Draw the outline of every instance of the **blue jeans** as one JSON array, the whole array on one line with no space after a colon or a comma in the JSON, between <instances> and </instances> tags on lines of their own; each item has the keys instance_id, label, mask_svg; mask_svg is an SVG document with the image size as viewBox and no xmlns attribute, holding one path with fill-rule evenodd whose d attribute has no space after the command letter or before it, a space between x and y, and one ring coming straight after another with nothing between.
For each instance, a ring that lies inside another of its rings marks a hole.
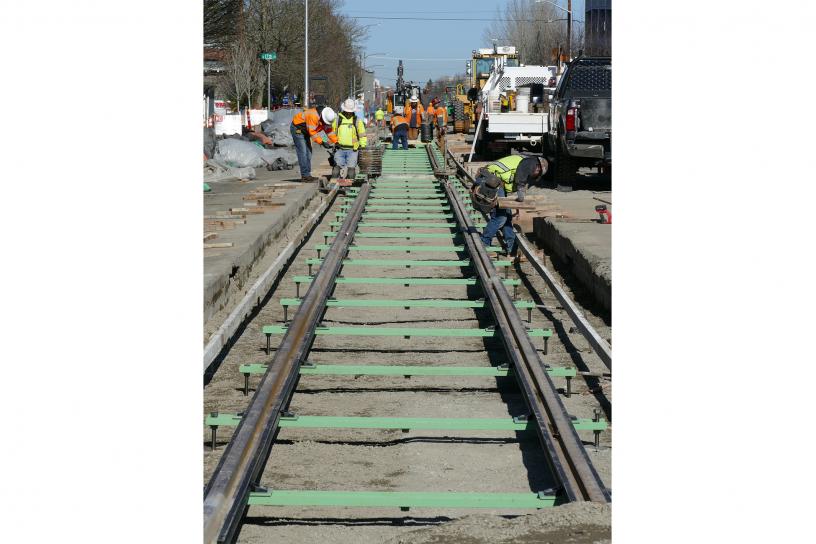
<instances>
[{"instance_id":1,"label":"blue jeans","mask_svg":"<svg viewBox=\"0 0 816 544\"><path fill-rule=\"evenodd\" d=\"M484 229L481 239L486 247L491 247L493 239L501 228L509 255L515 254L515 243L516 237L515 232L512 226L512 210L508 209L493 208L489 215L489 220ZM504 187L498 188L498 197L503 198L505 195Z\"/></svg>"},{"instance_id":2,"label":"blue jeans","mask_svg":"<svg viewBox=\"0 0 816 544\"><path fill-rule=\"evenodd\" d=\"M351 149L338 149L335 153L334 157L336 165L339 167L344 167L352 168L356 167L358 158L358 152Z\"/></svg>"},{"instance_id":3,"label":"blue jeans","mask_svg":"<svg viewBox=\"0 0 816 544\"><path fill-rule=\"evenodd\" d=\"M312 152L311 147L311 142L306 134L299 133L294 124L290 124L290 132L292 136L296 153L297 154L301 177L306 177L311 175L311 156Z\"/></svg>"},{"instance_id":4,"label":"blue jeans","mask_svg":"<svg viewBox=\"0 0 816 544\"><path fill-rule=\"evenodd\" d=\"M398 149L398 146L400 143L403 150L407 150L408 148L407 129L404 128L396 130L393 134L392 139L392 149L394 150Z\"/></svg>"}]
</instances>

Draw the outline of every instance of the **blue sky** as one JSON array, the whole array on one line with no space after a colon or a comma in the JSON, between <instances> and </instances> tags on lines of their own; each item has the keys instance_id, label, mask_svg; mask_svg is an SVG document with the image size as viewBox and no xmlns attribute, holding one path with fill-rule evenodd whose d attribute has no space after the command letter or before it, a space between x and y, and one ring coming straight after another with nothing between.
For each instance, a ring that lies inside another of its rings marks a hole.
<instances>
[{"instance_id":1,"label":"blue sky","mask_svg":"<svg viewBox=\"0 0 816 544\"><path fill-rule=\"evenodd\" d=\"M497 8L506 4L506 0L416 0L405 2L392 2L385 0L346 0L342 13L350 17L357 17L360 24L369 25L369 37L365 45L365 52L371 55L366 60L366 66L384 65L373 68L376 76L385 85L393 85L399 57L404 60L404 79L420 82L463 71L473 49L491 45L482 41L483 30L487 27L494 16ZM382 17L422 17L439 18L484 19L483 21L439 21L389 20ZM574 19L583 20L584 0L573 0ZM553 0L566 9L568 0ZM386 59L373 53L389 53ZM416 60L412 59L438 59L434 60Z\"/></svg>"}]
</instances>

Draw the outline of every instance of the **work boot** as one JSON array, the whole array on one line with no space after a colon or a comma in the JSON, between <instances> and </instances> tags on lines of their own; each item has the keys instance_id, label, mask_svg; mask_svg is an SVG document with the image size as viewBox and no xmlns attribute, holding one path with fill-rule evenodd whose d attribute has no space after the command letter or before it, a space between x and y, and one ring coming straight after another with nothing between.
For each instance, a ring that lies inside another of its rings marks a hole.
<instances>
[{"instance_id":1,"label":"work boot","mask_svg":"<svg viewBox=\"0 0 816 544\"><path fill-rule=\"evenodd\" d=\"M331 176L330 174L329 179L334 178L339 178L341 170L341 166L334 166L332 169Z\"/></svg>"},{"instance_id":2,"label":"work boot","mask_svg":"<svg viewBox=\"0 0 816 544\"><path fill-rule=\"evenodd\" d=\"M356 176L356 168L354 167L348 167L346 177L351 180L354 180Z\"/></svg>"},{"instance_id":3,"label":"work boot","mask_svg":"<svg viewBox=\"0 0 816 544\"><path fill-rule=\"evenodd\" d=\"M301 178L303 182L311 182L318 181L319 178L309 175L310 176L305 176Z\"/></svg>"}]
</instances>

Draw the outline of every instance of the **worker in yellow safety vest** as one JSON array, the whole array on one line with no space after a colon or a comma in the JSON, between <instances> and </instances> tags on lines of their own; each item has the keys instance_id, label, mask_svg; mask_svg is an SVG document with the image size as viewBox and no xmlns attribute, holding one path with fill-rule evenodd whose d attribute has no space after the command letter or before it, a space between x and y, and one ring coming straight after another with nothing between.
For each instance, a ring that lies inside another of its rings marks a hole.
<instances>
[{"instance_id":1,"label":"worker in yellow safety vest","mask_svg":"<svg viewBox=\"0 0 816 544\"><path fill-rule=\"evenodd\" d=\"M496 198L502 198L511 193L515 192L517 202L524 202L526 188L539 180L548 170L547 160L540 156L510 155L492 162L480 169L474 184L473 190L492 179L499 182L491 186L496 190ZM495 206L490 210L488 223L485 227L481 239L485 246L490 247L492 240L501 228L508 254L515 255L515 232L512 226L513 210Z\"/></svg>"},{"instance_id":2,"label":"worker in yellow safety vest","mask_svg":"<svg viewBox=\"0 0 816 544\"><path fill-rule=\"evenodd\" d=\"M343 101L338 118L333 121L332 129L337 136L337 150L334 155L334 162L331 177L340 177L341 168L346 167L346 178L354 180L356 173L356 168L358 160L358 150L367 147L367 140L364 120L355 115L355 101L350 98Z\"/></svg>"},{"instance_id":3,"label":"worker in yellow safety vest","mask_svg":"<svg viewBox=\"0 0 816 544\"><path fill-rule=\"evenodd\" d=\"M378 108L375 113L375 118L377 127L380 128L384 128L385 126L384 118L385 114L381 107L378 107Z\"/></svg>"}]
</instances>

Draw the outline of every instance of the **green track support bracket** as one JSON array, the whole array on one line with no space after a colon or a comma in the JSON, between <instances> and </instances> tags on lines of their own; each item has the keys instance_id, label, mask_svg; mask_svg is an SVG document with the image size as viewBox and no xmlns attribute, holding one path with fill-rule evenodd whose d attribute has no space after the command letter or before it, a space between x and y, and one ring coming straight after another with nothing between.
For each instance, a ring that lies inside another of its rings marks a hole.
<instances>
[{"instance_id":1,"label":"green track support bracket","mask_svg":"<svg viewBox=\"0 0 816 544\"><path fill-rule=\"evenodd\" d=\"M436 228L441 229L456 230L460 229L455 223L433 222L394 221L381 221L377 222L362 222L358 223L358 228L374 228L378 227L395 228L419 228L432 229ZM342 225L341 221L330 222L332 228L338 227ZM485 223L483 222L475 226L485 227Z\"/></svg>"},{"instance_id":2,"label":"green track support bracket","mask_svg":"<svg viewBox=\"0 0 816 544\"><path fill-rule=\"evenodd\" d=\"M435 245L361 245L352 244L348 247L350 251L375 251L379 252L396 251L414 252L418 253L427 252L438 252L467 253L467 247L460 245L447 246ZM327 244L318 244L313 249L319 252L328 250L331 246ZM501 248L495 247L485 248L489 252L499 252Z\"/></svg>"},{"instance_id":3,"label":"green track support bracket","mask_svg":"<svg viewBox=\"0 0 816 544\"><path fill-rule=\"evenodd\" d=\"M454 239L460 236L458 233L419 233L407 232L403 233L393 232L354 232L354 238L383 238L406 239ZM337 236L337 232L322 232L326 244L327 238L333 238Z\"/></svg>"},{"instance_id":4,"label":"green track support bracket","mask_svg":"<svg viewBox=\"0 0 816 544\"><path fill-rule=\"evenodd\" d=\"M452 219L454 214L448 213L400 213L378 212L372 212L368 213L364 212L362 215L363 220L372 219L397 219L401 220L412 219ZM346 216L347 214L343 212L337 212L335 215L336 218L341 218Z\"/></svg>"},{"instance_id":5,"label":"green track support bracket","mask_svg":"<svg viewBox=\"0 0 816 544\"><path fill-rule=\"evenodd\" d=\"M269 490L249 493L248 505L279 506L318 506L380 508L399 508L405 511L411 508L477 508L500 509L536 509L552 507L559 503L554 495L542 493L476 493L454 492L383 492L361 491L322 491L300 490Z\"/></svg>"},{"instance_id":6,"label":"green track support bracket","mask_svg":"<svg viewBox=\"0 0 816 544\"><path fill-rule=\"evenodd\" d=\"M448 205L448 199L439 197L417 198L375 198L368 198L367 204L377 204L400 205ZM346 199L347 204L343 206L348 205L356 199L350 199Z\"/></svg>"},{"instance_id":7,"label":"green track support bracket","mask_svg":"<svg viewBox=\"0 0 816 544\"><path fill-rule=\"evenodd\" d=\"M422 260L400 259L343 259L343 266L371 266L382 267L403 266L407 268L416 267L469 267L471 263L470 259L456 260ZM307 265L319 265L323 263L323 258L309 258L305 260ZM493 261L494 267L507 267L511 266L511 261L497 260Z\"/></svg>"},{"instance_id":8,"label":"green track support bracket","mask_svg":"<svg viewBox=\"0 0 816 544\"><path fill-rule=\"evenodd\" d=\"M415 337L496 337L496 331L492 328L437 328L403 327L356 326L324 327L315 327L315 335L369 336L401 336L406 338ZM268 325L261 327L264 335L285 334L289 326L277 325ZM526 331L530 337L548 338L552 336L552 329L531 328Z\"/></svg>"}]
</instances>

